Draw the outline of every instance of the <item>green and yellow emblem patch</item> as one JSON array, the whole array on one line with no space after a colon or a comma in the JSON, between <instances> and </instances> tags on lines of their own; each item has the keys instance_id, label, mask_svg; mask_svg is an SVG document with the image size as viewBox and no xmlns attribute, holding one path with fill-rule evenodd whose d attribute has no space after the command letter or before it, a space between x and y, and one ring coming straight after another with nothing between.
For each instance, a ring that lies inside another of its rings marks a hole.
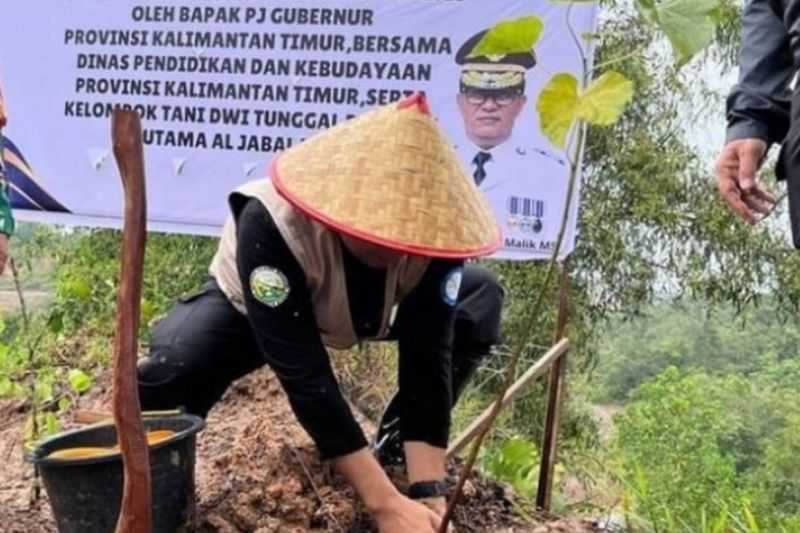
<instances>
[{"instance_id":1,"label":"green and yellow emblem patch","mask_svg":"<svg viewBox=\"0 0 800 533\"><path fill-rule=\"evenodd\" d=\"M251 274L250 279L250 289L252 294L257 300L266 305L273 308L279 306L287 299L290 292L290 287L286 276L280 271L272 267L266 266L256 268Z\"/></svg>"}]
</instances>

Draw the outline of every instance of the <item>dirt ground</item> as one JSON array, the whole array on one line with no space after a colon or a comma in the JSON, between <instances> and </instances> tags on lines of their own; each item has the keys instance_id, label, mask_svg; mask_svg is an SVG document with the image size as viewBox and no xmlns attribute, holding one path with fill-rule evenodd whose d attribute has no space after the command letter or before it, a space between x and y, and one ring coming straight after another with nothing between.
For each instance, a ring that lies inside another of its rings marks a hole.
<instances>
[{"instance_id":1,"label":"dirt ground","mask_svg":"<svg viewBox=\"0 0 800 533\"><path fill-rule=\"evenodd\" d=\"M280 532L285 533L326 532L363 533L376 531L353 492L327 465L320 462L309 439L297 424L276 379L268 371L259 371L237 382L209 415L207 426L198 439L196 475L198 501L195 531L202 533ZM47 533L56 531L45 493L35 503L31 503L33 471L23 462L20 447L20 436L27 406L21 401L0 401L0 531L7 533ZM523 522L514 511L513 494L509 488L488 480L473 478L467 485L464 498L455 515L458 533L591 533L596 531L589 523L573 520L545 520L532 524ZM107 375L79 403L78 408L102 408L108 405L109 392ZM371 424L362 418L361 422L366 431L371 431ZM71 426L68 412L64 419L65 428Z\"/></svg>"}]
</instances>

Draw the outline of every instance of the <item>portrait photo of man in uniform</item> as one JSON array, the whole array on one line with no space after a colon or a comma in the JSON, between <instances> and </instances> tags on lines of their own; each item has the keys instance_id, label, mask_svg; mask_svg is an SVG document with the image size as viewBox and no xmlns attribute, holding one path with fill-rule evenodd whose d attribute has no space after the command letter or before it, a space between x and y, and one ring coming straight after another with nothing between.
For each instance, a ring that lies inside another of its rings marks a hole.
<instances>
[{"instance_id":1,"label":"portrait photo of man in uniform","mask_svg":"<svg viewBox=\"0 0 800 533\"><path fill-rule=\"evenodd\" d=\"M456 103L463 125L461 141L456 147L470 170L475 183L489 202L506 235L516 234L521 237L534 237L544 229L548 199L542 190L551 188L565 176L566 162L562 157L530 134L534 117L531 102L535 99L526 95L526 78L538 65L538 57L533 49L527 52L495 56L472 56L472 51L488 31L484 30L473 35L462 44L455 55L455 62L460 68Z\"/></svg>"},{"instance_id":2,"label":"portrait photo of man in uniform","mask_svg":"<svg viewBox=\"0 0 800 533\"><path fill-rule=\"evenodd\" d=\"M483 31L474 36L462 45L456 56L456 61L462 68L459 93L457 97L458 107L462 117L467 137L480 149L490 151L510 138L516 121L527 102L525 91L525 72L536 65L536 58L534 52L508 55L493 60L485 56L469 57L471 52L486 32Z\"/></svg>"}]
</instances>

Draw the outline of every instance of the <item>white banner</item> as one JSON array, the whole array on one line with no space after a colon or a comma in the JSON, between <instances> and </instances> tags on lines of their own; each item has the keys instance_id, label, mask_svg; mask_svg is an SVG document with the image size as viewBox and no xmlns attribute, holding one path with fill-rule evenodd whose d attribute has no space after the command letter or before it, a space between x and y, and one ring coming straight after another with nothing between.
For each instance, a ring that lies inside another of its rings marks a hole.
<instances>
[{"instance_id":1,"label":"white banner","mask_svg":"<svg viewBox=\"0 0 800 533\"><path fill-rule=\"evenodd\" d=\"M226 0L208 1L66 0L4 0L0 22L0 65L10 117L5 155L11 169L14 210L19 219L119 227L123 193L110 146L110 110L116 105L130 105L141 113L145 130L149 229L216 235L227 214L226 194L241 183L264 176L271 156L321 129L328 128L368 108L390 102L412 91L426 91L431 107L490 203L504 232L504 246L496 257L515 259L546 258L551 250L560 224L568 175L567 155L554 147L540 134L535 105L541 87L558 71L580 75L581 57L567 26L567 5L543 0L328 0L323 8L318 1ZM544 22L544 30L534 49L535 64L524 65L524 93L513 99L459 94L463 66L457 63L458 52L468 40L500 20L535 14ZM592 3L574 5L570 18L577 36L595 28L596 8ZM576 200L565 243L565 256L575 245Z\"/></svg>"}]
</instances>

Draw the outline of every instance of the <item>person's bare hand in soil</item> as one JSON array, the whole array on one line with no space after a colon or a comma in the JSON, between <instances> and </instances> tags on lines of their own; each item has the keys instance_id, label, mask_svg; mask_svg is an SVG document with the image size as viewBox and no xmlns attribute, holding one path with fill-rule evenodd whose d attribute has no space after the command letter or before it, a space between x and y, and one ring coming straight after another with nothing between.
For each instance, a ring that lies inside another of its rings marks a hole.
<instances>
[{"instance_id":1,"label":"person's bare hand in soil","mask_svg":"<svg viewBox=\"0 0 800 533\"><path fill-rule=\"evenodd\" d=\"M437 533L442 518L426 506L408 498L398 491L371 453L366 448L333 460L338 471L353 485L366 507L377 523L380 533L404 533L408 532Z\"/></svg>"},{"instance_id":2,"label":"person's bare hand in soil","mask_svg":"<svg viewBox=\"0 0 800 533\"><path fill-rule=\"evenodd\" d=\"M394 499L388 501L385 507L377 510L374 514L380 533L403 533L410 532L437 533L441 523L441 516L423 504L409 499L398 493Z\"/></svg>"},{"instance_id":3,"label":"person's bare hand in soil","mask_svg":"<svg viewBox=\"0 0 800 533\"><path fill-rule=\"evenodd\" d=\"M446 475L445 467L446 459L446 450L423 442L415 441L406 441L404 445L409 483L412 484L434 480L444 481ZM436 513L440 518L444 517L447 507L447 502L445 493L415 500L424 505ZM456 533L453 528L449 526L448 533Z\"/></svg>"},{"instance_id":4,"label":"person's bare hand in soil","mask_svg":"<svg viewBox=\"0 0 800 533\"><path fill-rule=\"evenodd\" d=\"M749 224L755 224L760 216L768 214L774 208L776 198L759 184L756 174L762 163L767 150L767 143L761 139L749 138L734 140L725 145L716 162L717 183L720 195L734 213L740 218Z\"/></svg>"}]
</instances>

